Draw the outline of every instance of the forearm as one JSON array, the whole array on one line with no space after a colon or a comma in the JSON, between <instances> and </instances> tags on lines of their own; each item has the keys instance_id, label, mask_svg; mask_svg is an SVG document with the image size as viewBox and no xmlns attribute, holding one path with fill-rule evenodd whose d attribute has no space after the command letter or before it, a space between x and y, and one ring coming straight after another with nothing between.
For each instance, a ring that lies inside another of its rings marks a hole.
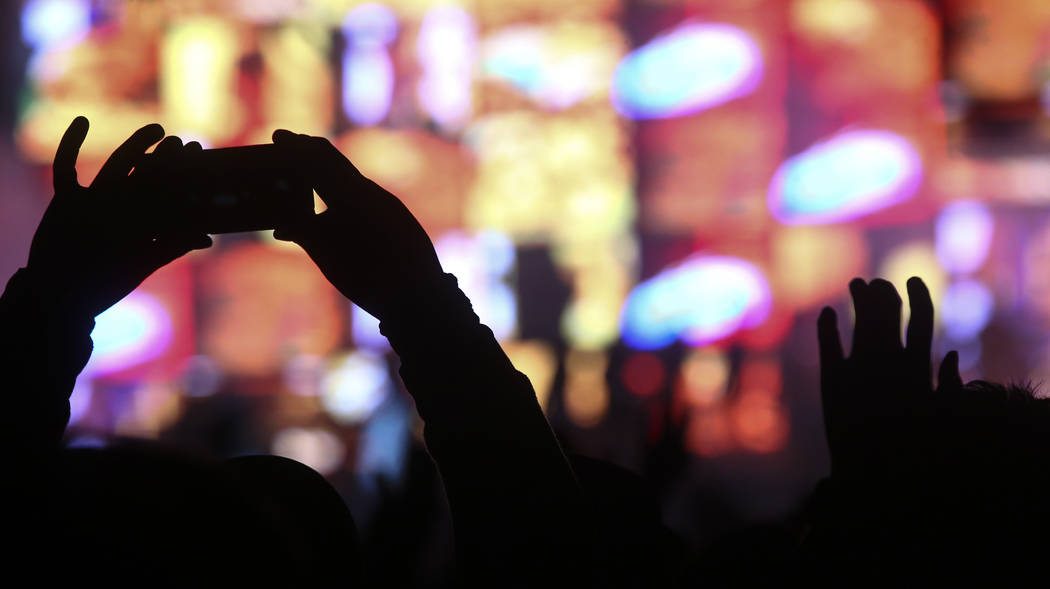
<instances>
[{"instance_id":1,"label":"forearm","mask_svg":"<svg viewBox=\"0 0 1050 589\"><path fill-rule=\"evenodd\" d=\"M539 406L529 380L512 366L489 329L480 323L452 276L446 275L393 318L386 317L381 327L402 359L401 375L424 421L426 443L441 472L453 514L459 556L479 575L478 566L495 575L525 557L533 561L537 574L541 575L545 560L572 556L562 553L566 546L578 542L583 511L580 490L570 467ZM551 562L552 568L565 566Z\"/></svg>"},{"instance_id":2,"label":"forearm","mask_svg":"<svg viewBox=\"0 0 1050 589\"><path fill-rule=\"evenodd\" d=\"M69 398L77 376L88 360L92 347L90 335L94 322L90 314L78 309L70 292L59 292L45 284L30 270L22 269L12 276L0 300L0 374L4 375L4 399L0 409L0 427L7 447L33 454L50 451L57 448L69 418Z\"/></svg>"}]
</instances>

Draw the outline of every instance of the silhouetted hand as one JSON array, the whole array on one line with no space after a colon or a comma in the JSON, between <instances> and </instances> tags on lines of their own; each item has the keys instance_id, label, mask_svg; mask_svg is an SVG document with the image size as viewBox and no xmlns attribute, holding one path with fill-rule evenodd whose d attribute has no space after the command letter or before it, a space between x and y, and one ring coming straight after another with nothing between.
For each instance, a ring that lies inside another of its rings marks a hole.
<instances>
[{"instance_id":1,"label":"silhouetted hand","mask_svg":"<svg viewBox=\"0 0 1050 589\"><path fill-rule=\"evenodd\" d=\"M400 200L364 176L325 138L294 134L284 129L273 133L273 141L304 175L326 204L327 210L308 219L278 227L274 234L277 239L294 241L303 247L333 285L350 299L372 315L383 320L399 305L409 304L414 295L439 279L443 273L433 245L423 228Z\"/></svg>"},{"instance_id":2,"label":"silhouetted hand","mask_svg":"<svg viewBox=\"0 0 1050 589\"><path fill-rule=\"evenodd\" d=\"M962 386L958 370L958 354L950 351L940 366L938 391L932 389L930 358L933 329L933 307L928 290L920 279L913 277L907 282L911 313L904 347L900 339L901 300L893 285L878 278L869 284L856 278L849 284L856 315L851 356L844 357L836 322L836 313L829 307L824 308L818 320L822 396L825 424L831 457L833 479L876 481L880 484L907 479L913 470L923 468L923 461L932 459L930 424L937 416L940 400L950 398L952 391Z\"/></svg>"},{"instance_id":3,"label":"silhouetted hand","mask_svg":"<svg viewBox=\"0 0 1050 589\"><path fill-rule=\"evenodd\" d=\"M39 280L86 312L97 315L127 295L156 270L193 249L209 247L212 242L206 234L182 232L177 228L165 229L158 218L160 214L151 199L148 174L135 167L142 164L145 150L163 138L165 132L159 124L148 125L138 130L113 152L89 187L82 187L77 181L76 161L89 127L87 118L77 116L63 135L53 163L54 195L33 238L27 268ZM179 137L168 137L157 146L150 164L160 166L178 157L184 149L202 149L194 141L184 147Z\"/></svg>"}]
</instances>

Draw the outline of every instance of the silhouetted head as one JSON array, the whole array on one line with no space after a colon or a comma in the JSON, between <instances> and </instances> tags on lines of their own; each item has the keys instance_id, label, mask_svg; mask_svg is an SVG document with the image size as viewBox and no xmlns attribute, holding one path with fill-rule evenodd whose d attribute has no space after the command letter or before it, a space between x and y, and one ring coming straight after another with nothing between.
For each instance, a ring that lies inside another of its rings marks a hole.
<instances>
[{"instance_id":1,"label":"silhouetted head","mask_svg":"<svg viewBox=\"0 0 1050 589\"><path fill-rule=\"evenodd\" d=\"M939 391L913 415L895 418L894 427L877 430L892 432L889 439L867 439L871 451L892 446L901 459L881 476L844 480L833 477L823 483L814 500L815 525L806 542L819 564L863 574L904 575L917 570L936 575L1019 574L1040 562L1050 544L1050 399L1038 398L1029 386L973 381L960 388Z\"/></svg>"},{"instance_id":2,"label":"silhouetted head","mask_svg":"<svg viewBox=\"0 0 1050 589\"><path fill-rule=\"evenodd\" d=\"M23 551L36 561L62 563L62 567L40 567L34 562L27 565L47 580L77 579L119 586L205 586L234 583L238 586L324 586L337 578L342 586L353 586L359 571L356 535L350 514L330 485L316 472L292 460L274 457L245 457L222 463L188 457L138 443L99 450L78 449L65 452L38 498L29 502L33 512L18 523L28 539Z\"/></svg>"}]
</instances>

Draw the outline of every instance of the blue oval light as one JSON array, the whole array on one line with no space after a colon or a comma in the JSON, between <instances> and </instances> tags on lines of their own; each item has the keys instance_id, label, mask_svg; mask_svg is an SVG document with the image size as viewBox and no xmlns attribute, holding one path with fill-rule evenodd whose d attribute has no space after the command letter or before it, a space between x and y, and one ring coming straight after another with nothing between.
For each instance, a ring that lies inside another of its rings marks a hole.
<instances>
[{"instance_id":1,"label":"blue oval light","mask_svg":"<svg viewBox=\"0 0 1050 589\"><path fill-rule=\"evenodd\" d=\"M701 345L729 336L740 328L757 326L768 317L771 304L770 288L765 277L753 264L737 258L712 256L702 256L689 259L638 285L628 296L621 314L621 334L626 343L637 349L658 349L679 339L691 345Z\"/></svg>"},{"instance_id":2,"label":"blue oval light","mask_svg":"<svg viewBox=\"0 0 1050 589\"><path fill-rule=\"evenodd\" d=\"M777 171L770 185L768 196L769 209L784 224L819 224L845 221L888 207L911 197L919 187L922 176L922 165L918 153L904 138L891 132L878 130L855 130L840 134L813 146L784 162Z\"/></svg>"},{"instance_id":3,"label":"blue oval light","mask_svg":"<svg viewBox=\"0 0 1050 589\"><path fill-rule=\"evenodd\" d=\"M762 76L762 55L755 42L742 30L727 24L688 24L658 37L628 54L616 69L612 85L612 103L623 116L638 119L664 118L685 115L715 106L751 92L756 87Z\"/></svg>"}]
</instances>

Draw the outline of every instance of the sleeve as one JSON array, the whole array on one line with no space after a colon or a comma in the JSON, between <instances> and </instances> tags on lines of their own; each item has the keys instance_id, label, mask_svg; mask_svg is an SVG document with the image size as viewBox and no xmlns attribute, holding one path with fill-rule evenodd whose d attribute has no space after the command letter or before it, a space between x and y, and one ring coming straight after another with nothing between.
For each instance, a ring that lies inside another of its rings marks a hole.
<instances>
[{"instance_id":1,"label":"sleeve","mask_svg":"<svg viewBox=\"0 0 1050 589\"><path fill-rule=\"evenodd\" d=\"M70 415L69 400L77 376L86 364L92 350L91 332L94 326L93 317L78 309L69 293L57 293L48 288L27 269L21 269L12 276L0 300L0 369L4 399L0 407L0 436L4 436L5 447L23 457L40 455L58 448Z\"/></svg>"},{"instance_id":2,"label":"sleeve","mask_svg":"<svg viewBox=\"0 0 1050 589\"><path fill-rule=\"evenodd\" d=\"M447 275L412 304L399 306L408 310L382 322L380 328L402 360L400 373L425 424L424 438L442 476L452 513L459 570L473 581L505 586L509 577L529 586L539 581L579 577L584 574L584 507L580 487L540 407L528 378L513 367L489 329L482 325L452 275Z\"/></svg>"}]
</instances>

